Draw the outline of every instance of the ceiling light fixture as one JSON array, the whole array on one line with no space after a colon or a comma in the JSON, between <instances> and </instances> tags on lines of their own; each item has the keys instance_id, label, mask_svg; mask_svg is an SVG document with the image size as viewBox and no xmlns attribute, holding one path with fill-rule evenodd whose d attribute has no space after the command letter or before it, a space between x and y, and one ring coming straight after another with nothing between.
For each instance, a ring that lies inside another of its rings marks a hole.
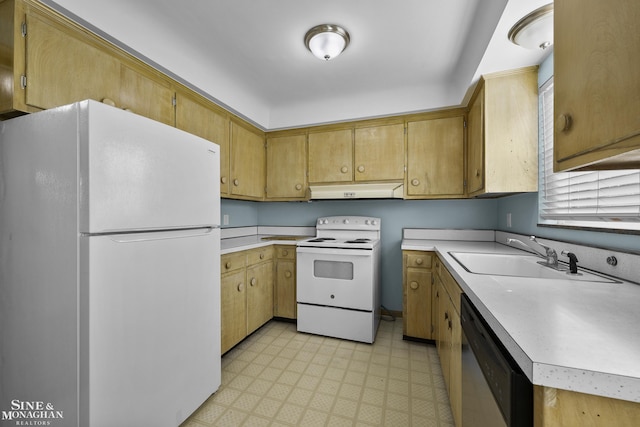
<instances>
[{"instance_id":1,"label":"ceiling light fixture","mask_svg":"<svg viewBox=\"0 0 640 427\"><path fill-rule=\"evenodd\" d=\"M304 40L306 47L318 58L327 61L336 57L347 47L350 41L349 33L342 27L332 24L323 24L311 28L306 34Z\"/></svg>"},{"instance_id":2,"label":"ceiling light fixture","mask_svg":"<svg viewBox=\"0 0 640 427\"><path fill-rule=\"evenodd\" d=\"M553 44L553 2L533 11L517 22L510 30L508 34L509 40L515 44L528 49L545 49Z\"/></svg>"}]
</instances>

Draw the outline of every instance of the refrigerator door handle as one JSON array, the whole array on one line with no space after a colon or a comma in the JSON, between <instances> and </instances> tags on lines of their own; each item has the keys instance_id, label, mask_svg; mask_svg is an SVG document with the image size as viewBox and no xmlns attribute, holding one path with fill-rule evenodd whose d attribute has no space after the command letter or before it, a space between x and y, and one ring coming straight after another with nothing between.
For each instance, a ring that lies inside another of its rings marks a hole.
<instances>
[{"instance_id":1,"label":"refrigerator door handle","mask_svg":"<svg viewBox=\"0 0 640 427\"><path fill-rule=\"evenodd\" d=\"M117 243L134 243L151 241L173 239L177 239L197 237L201 237L209 235L214 230L218 227L201 227L203 228L191 229L171 230L167 230L151 232L141 232L106 235L108 237L113 241Z\"/></svg>"}]
</instances>

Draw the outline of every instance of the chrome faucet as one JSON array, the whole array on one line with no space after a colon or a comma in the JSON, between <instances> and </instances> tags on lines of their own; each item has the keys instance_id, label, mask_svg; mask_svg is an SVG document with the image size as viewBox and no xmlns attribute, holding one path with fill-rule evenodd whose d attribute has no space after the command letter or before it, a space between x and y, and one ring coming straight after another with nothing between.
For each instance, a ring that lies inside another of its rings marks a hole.
<instances>
[{"instance_id":1,"label":"chrome faucet","mask_svg":"<svg viewBox=\"0 0 640 427\"><path fill-rule=\"evenodd\" d=\"M546 260L543 263L541 260L540 264L553 268L557 270L564 270L564 267L559 266L558 261L558 255L554 249L546 245L541 243L537 240L535 236L530 236L529 240L535 243L544 249L544 252L518 239L508 238L506 241L507 244L517 243L529 249L533 250L535 254Z\"/></svg>"}]
</instances>

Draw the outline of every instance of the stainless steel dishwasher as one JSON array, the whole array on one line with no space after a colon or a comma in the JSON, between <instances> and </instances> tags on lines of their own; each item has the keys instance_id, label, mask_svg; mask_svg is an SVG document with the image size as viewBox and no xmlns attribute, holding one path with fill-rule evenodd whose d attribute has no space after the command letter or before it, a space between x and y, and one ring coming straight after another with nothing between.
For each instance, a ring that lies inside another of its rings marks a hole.
<instances>
[{"instance_id":1,"label":"stainless steel dishwasher","mask_svg":"<svg viewBox=\"0 0 640 427\"><path fill-rule=\"evenodd\" d=\"M462 348L462 427L533 427L533 386L502 345L465 294L463 294L461 300Z\"/></svg>"}]
</instances>

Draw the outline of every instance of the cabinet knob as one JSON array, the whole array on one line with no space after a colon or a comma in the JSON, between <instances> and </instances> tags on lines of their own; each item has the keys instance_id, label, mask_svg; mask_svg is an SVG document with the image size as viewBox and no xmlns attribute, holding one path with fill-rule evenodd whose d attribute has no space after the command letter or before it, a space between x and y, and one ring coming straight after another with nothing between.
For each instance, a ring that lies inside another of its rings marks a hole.
<instances>
[{"instance_id":1,"label":"cabinet knob","mask_svg":"<svg viewBox=\"0 0 640 427\"><path fill-rule=\"evenodd\" d=\"M299 191L300 190L302 189L302 184L299 184L299 183L295 185L295 189Z\"/></svg>"},{"instance_id":2,"label":"cabinet knob","mask_svg":"<svg viewBox=\"0 0 640 427\"><path fill-rule=\"evenodd\" d=\"M414 290L418 289L419 285L418 282L414 281L413 280L410 284L410 288L413 290Z\"/></svg>"},{"instance_id":3,"label":"cabinet knob","mask_svg":"<svg viewBox=\"0 0 640 427\"><path fill-rule=\"evenodd\" d=\"M114 107L116 107L116 105L115 101L109 98L103 98L101 102L107 105Z\"/></svg>"},{"instance_id":4,"label":"cabinet knob","mask_svg":"<svg viewBox=\"0 0 640 427\"><path fill-rule=\"evenodd\" d=\"M419 180L414 178L415 179L412 179L411 183L413 186L417 186L421 183L420 182Z\"/></svg>"},{"instance_id":5,"label":"cabinet knob","mask_svg":"<svg viewBox=\"0 0 640 427\"><path fill-rule=\"evenodd\" d=\"M244 289L244 285L243 283L239 283L237 286L237 288L238 292L242 292Z\"/></svg>"},{"instance_id":6,"label":"cabinet knob","mask_svg":"<svg viewBox=\"0 0 640 427\"><path fill-rule=\"evenodd\" d=\"M223 176L220 178L220 182L223 184L226 184L227 182L227 177Z\"/></svg>"},{"instance_id":7,"label":"cabinet knob","mask_svg":"<svg viewBox=\"0 0 640 427\"><path fill-rule=\"evenodd\" d=\"M225 268L228 269L230 269L232 265L231 262L226 262L225 264Z\"/></svg>"},{"instance_id":8,"label":"cabinet knob","mask_svg":"<svg viewBox=\"0 0 640 427\"><path fill-rule=\"evenodd\" d=\"M347 173L348 171L348 167L346 166L342 166L340 170L343 173Z\"/></svg>"},{"instance_id":9,"label":"cabinet knob","mask_svg":"<svg viewBox=\"0 0 640 427\"><path fill-rule=\"evenodd\" d=\"M285 274L285 278L291 278L292 274L290 271L286 271Z\"/></svg>"},{"instance_id":10,"label":"cabinet knob","mask_svg":"<svg viewBox=\"0 0 640 427\"><path fill-rule=\"evenodd\" d=\"M572 124L572 116L569 114L561 114L557 117L556 122L556 131L559 132L567 132L571 130Z\"/></svg>"},{"instance_id":11,"label":"cabinet knob","mask_svg":"<svg viewBox=\"0 0 640 427\"><path fill-rule=\"evenodd\" d=\"M289 250L286 249L282 250L282 254L283 256L287 256L288 255L288 251Z\"/></svg>"},{"instance_id":12,"label":"cabinet knob","mask_svg":"<svg viewBox=\"0 0 640 427\"><path fill-rule=\"evenodd\" d=\"M365 166L363 165L359 165L357 169L359 171L357 172L363 173L365 170Z\"/></svg>"},{"instance_id":13,"label":"cabinet knob","mask_svg":"<svg viewBox=\"0 0 640 427\"><path fill-rule=\"evenodd\" d=\"M480 177L480 171L479 169L475 169L475 175L476 177Z\"/></svg>"},{"instance_id":14,"label":"cabinet knob","mask_svg":"<svg viewBox=\"0 0 640 427\"><path fill-rule=\"evenodd\" d=\"M251 286L255 286L257 282L256 278L254 277L250 279L250 284Z\"/></svg>"},{"instance_id":15,"label":"cabinet knob","mask_svg":"<svg viewBox=\"0 0 640 427\"><path fill-rule=\"evenodd\" d=\"M260 259L264 259L264 255L265 257L264 253L260 253L259 257Z\"/></svg>"},{"instance_id":16,"label":"cabinet knob","mask_svg":"<svg viewBox=\"0 0 640 427\"><path fill-rule=\"evenodd\" d=\"M236 186L240 185L239 184L239 180L238 179L234 179L233 181L233 185Z\"/></svg>"},{"instance_id":17,"label":"cabinet knob","mask_svg":"<svg viewBox=\"0 0 640 427\"><path fill-rule=\"evenodd\" d=\"M418 265L422 265L424 261L423 260L422 258L417 258L416 260L416 264Z\"/></svg>"}]
</instances>

